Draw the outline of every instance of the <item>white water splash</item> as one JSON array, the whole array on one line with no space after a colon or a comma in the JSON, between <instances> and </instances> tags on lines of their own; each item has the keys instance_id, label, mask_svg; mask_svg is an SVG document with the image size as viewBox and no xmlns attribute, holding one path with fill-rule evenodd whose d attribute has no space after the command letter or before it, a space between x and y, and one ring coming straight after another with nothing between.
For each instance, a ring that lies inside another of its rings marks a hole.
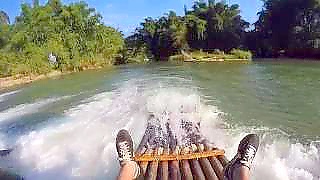
<instances>
[{"instance_id":1,"label":"white water splash","mask_svg":"<svg viewBox=\"0 0 320 180\"><path fill-rule=\"evenodd\" d=\"M234 130L238 132L235 132L226 134L223 139L224 142L223 145L226 151L226 154L230 160L236 152L238 144L245 135L249 133L256 133L260 134L260 146L255 159L253 167L251 169L252 179L261 180L259 179L266 180L272 179L277 180L318 180L320 176L319 168L318 167L320 163L320 155L319 146L312 144L305 146L299 143L292 143L284 137L280 137L276 134L270 129L264 128L265 130L261 132L261 129L248 129L244 131L241 127L241 130Z\"/></svg>"},{"instance_id":2,"label":"white water splash","mask_svg":"<svg viewBox=\"0 0 320 180\"><path fill-rule=\"evenodd\" d=\"M135 144L138 144L144 132L149 114L152 113L159 116L165 111L176 114L176 118L171 118L172 125L180 119L179 114L183 111L188 112L188 118L201 123L201 132L219 147L225 148L229 159L236 152L238 143L245 134L257 131L255 128L245 131L238 129L231 131L225 128L223 118L219 115L223 113L217 107L204 104L197 92L192 90L183 88L145 89L135 84L130 84L114 91L98 94L79 105L65 112L65 121L58 125L47 126L41 130L22 136L17 143L17 149L10 155L11 166L18 170L26 179L114 179L118 173L119 167L116 157L115 142L116 133L123 128L128 129L132 134ZM317 168L320 163L319 156L319 149L315 145L305 146L298 144L291 144L288 140L275 138L266 128L264 132L258 131L261 136L261 146L258 152L252 172L253 179L265 180L272 179L278 180L294 179L319 179L320 173Z\"/></svg>"},{"instance_id":3,"label":"white water splash","mask_svg":"<svg viewBox=\"0 0 320 180\"><path fill-rule=\"evenodd\" d=\"M0 112L0 124L3 122L11 120L28 114L34 113L38 111L43 107L54 102L56 102L62 99L64 99L69 97L71 96L63 96L65 97L53 98L44 99L34 102L35 103L21 104L16 106Z\"/></svg>"},{"instance_id":4,"label":"white water splash","mask_svg":"<svg viewBox=\"0 0 320 180\"><path fill-rule=\"evenodd\" d=\"M8 97L13 95L16 94L22 90L17 90L15 91L8 92L1 94L0 95L0 102L1 102L5 101Z\"/></svg>"}]
</instances>

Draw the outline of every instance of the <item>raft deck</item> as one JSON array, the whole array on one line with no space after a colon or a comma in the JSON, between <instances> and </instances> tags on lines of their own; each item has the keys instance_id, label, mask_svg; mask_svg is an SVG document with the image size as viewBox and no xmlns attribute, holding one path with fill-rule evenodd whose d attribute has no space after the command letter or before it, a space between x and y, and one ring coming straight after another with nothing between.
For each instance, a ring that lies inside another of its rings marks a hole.
<instances>
[{"instance_id":1,"label":"raft deck","mask_svg":"<svg viewBox=\"0 0 320 180\"><path fill-rule=\"evenodd\" d=\"M149 122L143 137L135 153L135 161L139 164L141 171L140 177L137 179L158 180L178 180L182 179L191 180L195 179L200 180L210 179L211 180L223 180L223 168L227 165L228 161L224 154L224 150L219 149L213 146L214 145L201 136L199 130L200 127L190 122L182 122L182 128L186 130L186 138L190 141L179 146L177 142L177 139L173 134L169 124L166 125L166 128L162 128L158 120L154 121Z\"/></svg>"}]
</instances>

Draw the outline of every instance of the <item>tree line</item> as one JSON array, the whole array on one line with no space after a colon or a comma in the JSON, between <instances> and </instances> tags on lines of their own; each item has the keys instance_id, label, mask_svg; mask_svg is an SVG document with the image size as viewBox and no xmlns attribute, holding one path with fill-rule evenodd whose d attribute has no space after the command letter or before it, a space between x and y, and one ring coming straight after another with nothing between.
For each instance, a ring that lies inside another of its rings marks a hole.
<instances>
[{"instance_id":1,"label":"tree line","mask_svg":"<svg viewBox=\"0 0 320 180\"><path fill-rule=\"evenodd\" d=\"M216 2L215 0L199 0L195 1L191 9L185 8L184 16L178 16L175 12L171 11L160 18L146 18L136 30L134 34L126 39L129 54L133 56L144 54L161 59L165 59L169 56L185 51L203 50L209 52L223 51L228 52L233 49L242 49L252 51L255 57L276 57L285 56L289 57L320 58L320 0L264 0L264 5L261 11L258 12L259 18L250 29L250 24L243 19L240 14L240 7L236 4L230 5L223 1Z\"/></svg>"},{"instance_id":2,"label":"tree line","mask_svg":"<svg viewBox=\"0 0 320 180\"><path fill-rule=\"evenodd\" d=\"M320 58L320 0L266 0L262 10L258 13L259 17L258 21L254 23L255 29L247 33L247 40L246 45L251 50L259 57L278 57L282 55L287 57L308 58Z\"/></svg>"},{"instance_id":3,"label":"tree line","mask_svg":"<svg viewBox=\"0 0 320 180\"><path fill-rule=\"evenodd\" d=\"M0 11L0 76L8 76L18 74L26 75L33 74L41 74L49 72L55 69L63 71L79 71L86 68L104 66L114 63L115 58L117 58L124 45L124 39L121 33L117 30L111 27L105 26L102 22L102 16L93 8L91 8L83 1L66 5L62 4L61 0L48 0L46 4L40 5L38 0L33 0L32 4L21 4L21 14L17 16L13 24L10 24L9 16L4 11ZM56 57L58 63L54 64L48 63L48 54Z\"/></svg>"},{"instance_id":4,"label":"tree line","mask_svg":"<svg viewBox=\"0 0 320 180\"><path fill-rule=\"evenodd\" d=\"M102 23L102 17L94 8L90 8L84 1L64 5L61 0L49 0L41 6L38 0L33 0L32 4L22 3L21 8L21 14L11 21L6 12L0 10L0 76L39 74L47 73L55 69L63 71L78 71L92 67L100 67L112 64L126 63L130 60L153 58L159 60L167 60L170 56L191 51L199 50L212 53L237 52L240 57L242 52L236 49L250 50L257 57L275 57L320 58L320 0L264 0L264 5L259 14L258 21L251 25L240 16L240 8L238 4L229 5L225 1L205 0L199 0L194 2L191 8L184 7L184 15L179 16L173 10L158 18L146 18L131 36L124 39L123 35L117 30ZM54 64L48 63L48 55L56 57L58 63Z\"/></svg>"}]
</instances>

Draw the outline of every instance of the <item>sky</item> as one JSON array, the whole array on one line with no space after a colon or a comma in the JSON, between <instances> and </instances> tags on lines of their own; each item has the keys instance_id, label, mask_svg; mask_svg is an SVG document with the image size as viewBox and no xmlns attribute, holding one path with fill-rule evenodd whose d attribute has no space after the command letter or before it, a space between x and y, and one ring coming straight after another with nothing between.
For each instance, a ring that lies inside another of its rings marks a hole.
<instances>
[{"instance_id":1,"label":"sky","mask_svg":"<svg viewBox=\"0 0 320 180\"><path fill-rule=\"evenodd\" d=\"M170 10L174 10L178 15L183 15L184 9L184 5L187 5L188 8L191 8L193 0L86 0L90 7L94 7L103 17L103 22L107 25L113 26L121 31L126 35L130 35L143 19L147 17L151 17L156 18L161 16L166 13ZM258 19L257 13L261 10L263 4L261 0L226 0L227 3L232 4L240 4L241 14L246 21L253 23ZM11 21L14 21L15 17L20 14L20 3L25 2L29 3L33 0L0 0L0 10L3 10L9 14ZM77 2L80 0L63 0L66 3ZM42 4L48 1L46 0L40 0L41 5Z\"/></svg>"}]
</instances>

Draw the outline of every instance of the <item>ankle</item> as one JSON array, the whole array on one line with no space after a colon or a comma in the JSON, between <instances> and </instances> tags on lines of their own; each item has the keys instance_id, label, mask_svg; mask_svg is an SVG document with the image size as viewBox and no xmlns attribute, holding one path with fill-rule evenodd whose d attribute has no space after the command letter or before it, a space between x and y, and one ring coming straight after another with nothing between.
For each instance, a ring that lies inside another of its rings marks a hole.
<instances>
[{"instance_id":1,"label":"ankle","mask_svg":"<svg viewBox=\"0 0 320 180\"><path fill-rule=\"evenodd\" d=\"M233 174L232 173L233 180L239 180L237 179L245 180L249 180L250 174L250 169L246 166L239 164L239 166L235 168Z\"/></svg>"},{"instance_id":2,"label":"ankle","mask_svg":"<svg viewBox=\"0 0 320 180\"><path fill-rule=\"evenodd\" d=\"M136 179L140 174L140 168L138 164L134 161L124 161L121 163L121 167L127 167L131 169L134 169L134 179Z\"/></svg>"}]
</instances>

